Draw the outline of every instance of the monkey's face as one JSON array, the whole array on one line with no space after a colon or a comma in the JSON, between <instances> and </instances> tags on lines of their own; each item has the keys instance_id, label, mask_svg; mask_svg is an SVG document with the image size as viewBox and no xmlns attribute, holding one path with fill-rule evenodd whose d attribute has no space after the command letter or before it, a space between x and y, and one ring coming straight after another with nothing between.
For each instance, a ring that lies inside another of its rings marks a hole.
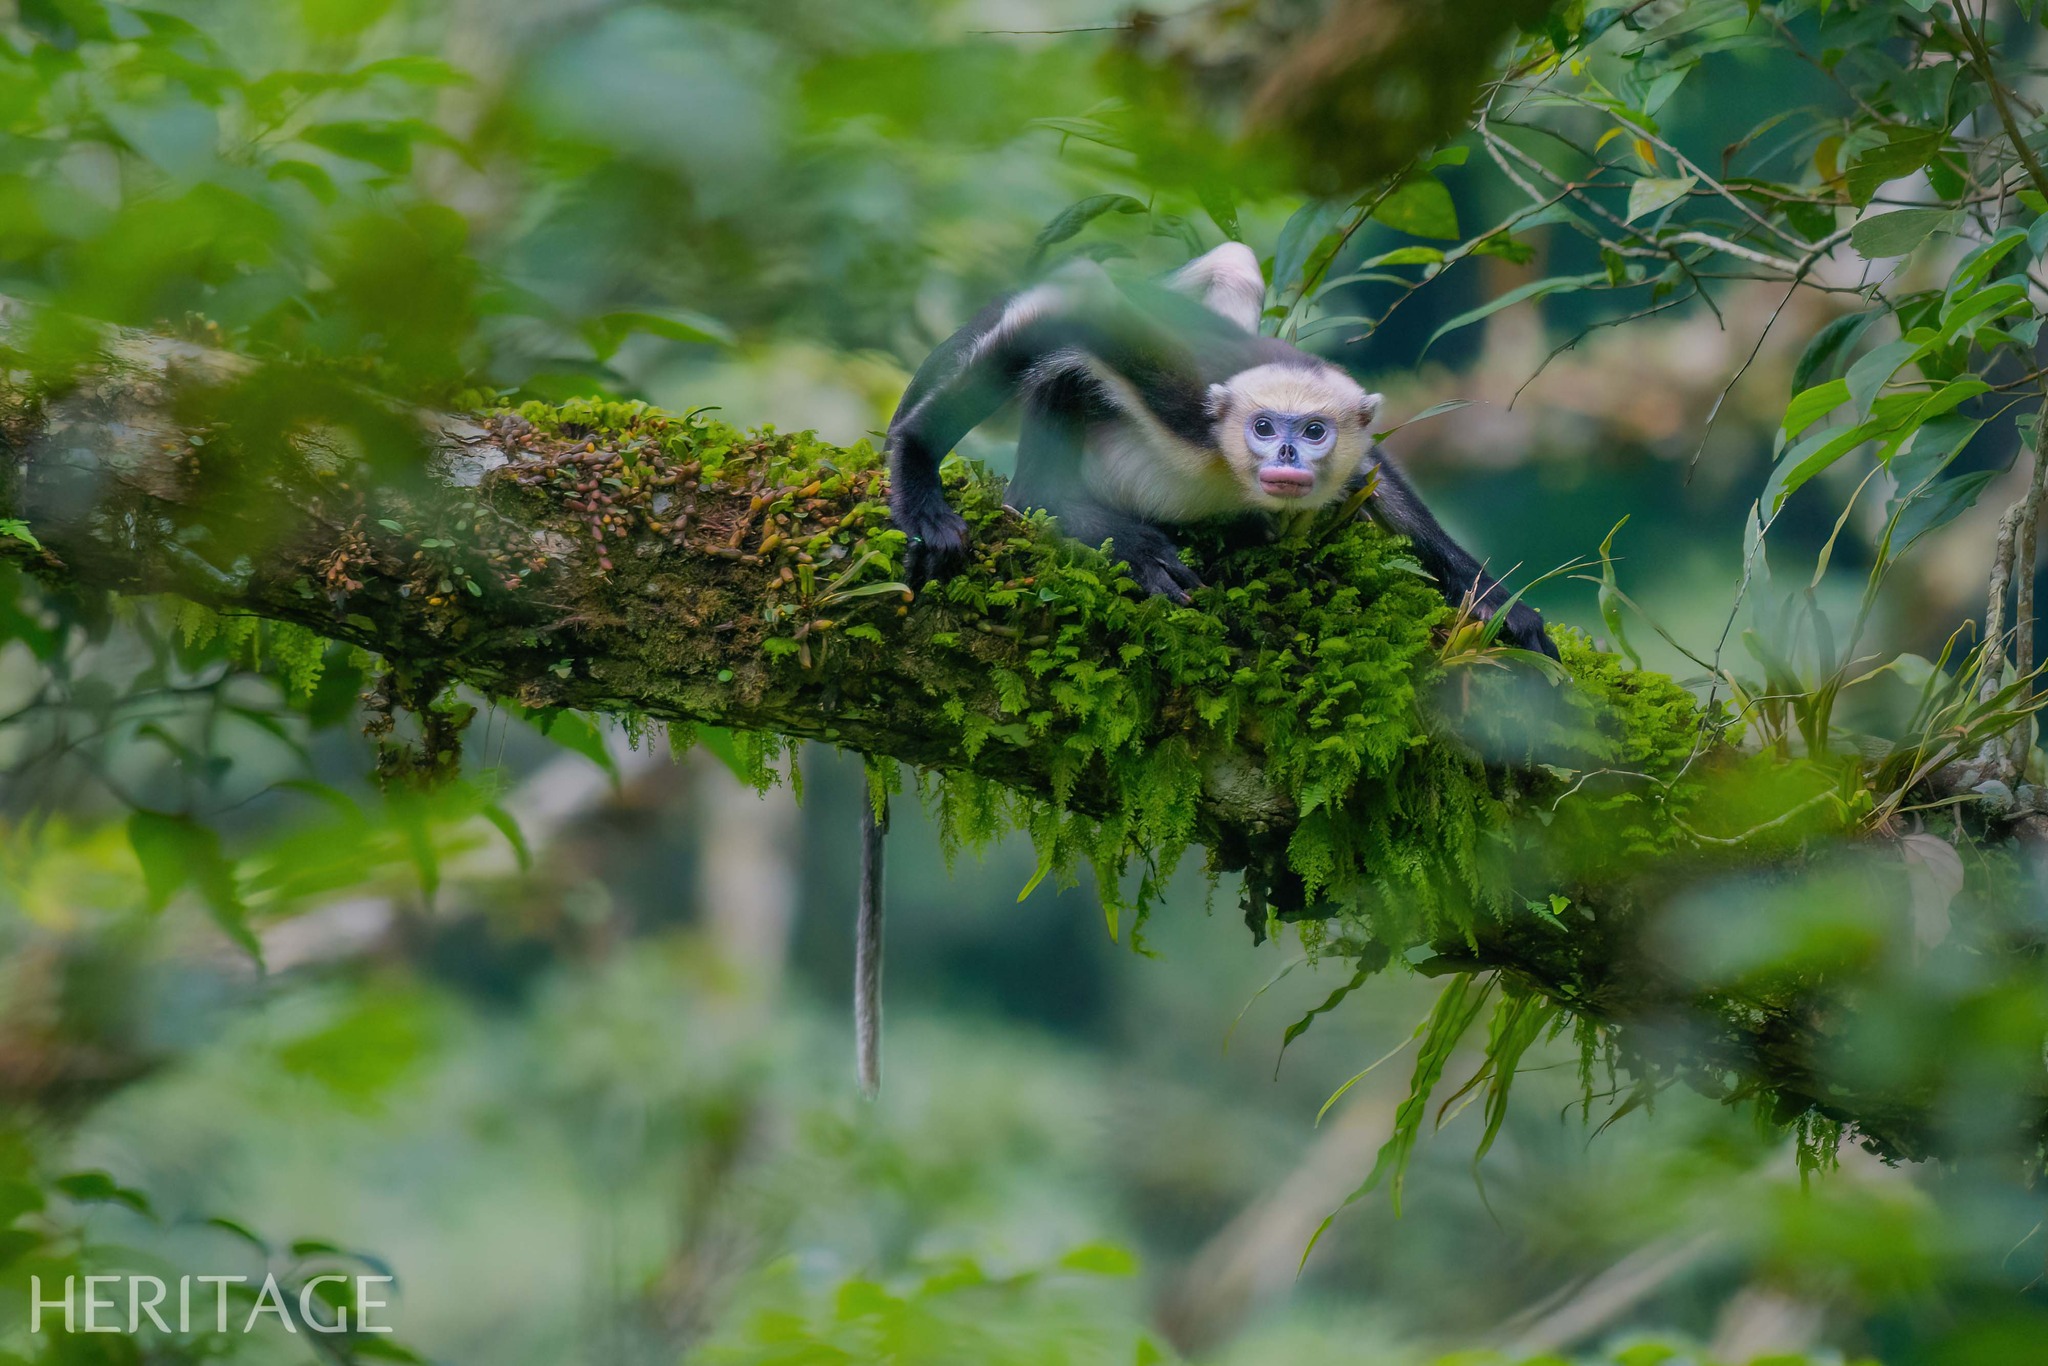
<instances>
[{"instance_id":1,"label":"monkey's face","mask_svg":"<svg viewBox=\"0 0 2048 1366\"><path fill-rule=\"evenodd\" d=\"M1272 511L1319 507L1337 497L1363 461L1370 447L1369 424L1378 409L1381 396L1365 394L1349 377L1331 367L1312 368L1270 365L1237 374L1226 384L1211 386L1210 403L1215 444L1229 461L1250 506Z\"/></svg>"}]
</instances>

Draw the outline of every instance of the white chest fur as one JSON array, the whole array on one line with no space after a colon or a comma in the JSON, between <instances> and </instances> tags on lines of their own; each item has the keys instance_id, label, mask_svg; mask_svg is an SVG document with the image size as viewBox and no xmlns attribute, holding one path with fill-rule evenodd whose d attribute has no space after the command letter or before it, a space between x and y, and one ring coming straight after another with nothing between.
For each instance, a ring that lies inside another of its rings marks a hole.
<instances>
[{"instance_id":1,"label":"white chest fur","mask_svg":"<svg viewBox=\"0 0 2048 1366\"><path fill-rule=\"evenodd\" d=\"M1156 423L1125 416L1090 427L1085 444L1081 478L1089 493L1100 502L1157 523L1180 524L1201 521L1245 510L1248 499L1223 454L1187 443Z\"/></svg>"}]
</instances>

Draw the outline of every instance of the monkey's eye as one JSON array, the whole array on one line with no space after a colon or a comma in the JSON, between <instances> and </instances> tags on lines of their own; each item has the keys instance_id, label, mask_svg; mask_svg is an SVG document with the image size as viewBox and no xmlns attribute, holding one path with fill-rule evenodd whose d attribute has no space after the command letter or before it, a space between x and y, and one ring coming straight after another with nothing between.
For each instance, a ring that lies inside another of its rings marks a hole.
<instances>
[{"instance_id":1,"label":"monkey's eye","mask_svg":"<svg viewBox=\"0 0 2048 1366\"><path fill-rule=\"evenodd\" d=\"M1260 417L1253 422L1253 431L1255 435L1263 439L1270 439L1276 436L1277 430L1274 423L1268 418Z\"/></svg>"},{"instance_id":2,"label":"monkey's eye","mask_svg":"<svg viewBox=\"0 0 2048 1366\"><path fill-rule=\"evenodd\" d=\"M1310 422L1303 429L1302 435L1307 442L1314 444L1322 442L1328 434L1328 428L1322 422Z\"/></svg>"}]
</instances>

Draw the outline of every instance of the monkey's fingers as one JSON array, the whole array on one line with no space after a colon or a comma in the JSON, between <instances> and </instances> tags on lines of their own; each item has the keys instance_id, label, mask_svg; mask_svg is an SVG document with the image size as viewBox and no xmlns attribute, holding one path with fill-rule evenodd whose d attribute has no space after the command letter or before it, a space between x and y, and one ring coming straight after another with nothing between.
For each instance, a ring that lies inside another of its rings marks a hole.
<instances>
[{"instance_id":1,"label":"monkey's fingers","mask_svg":"<svg viewBox=\"0 0 2048 1366\"><path fill-rule=\"evenodd\" d=\"M918 520L904 529L909 533L904 556L904 570L908 584L914 589L920 589L928 582L953 576L965 567L971 557L966 522L949 510L944 516Z\"/></svg>"},{"instance_id":2,"label":"monkey's fingers","mask_svg":"<svg viewBox=\"0 0 2048 1366\"><path fill-rule=\"evenodd\" d=\"M1147 555L1128 561L1134 581L1146 594L1165 597L1182 605L1190 604L1192 592L1204 586L1200 577L1175 554L1162 552L1156 555Z\"/></svg>"}]
</instances>

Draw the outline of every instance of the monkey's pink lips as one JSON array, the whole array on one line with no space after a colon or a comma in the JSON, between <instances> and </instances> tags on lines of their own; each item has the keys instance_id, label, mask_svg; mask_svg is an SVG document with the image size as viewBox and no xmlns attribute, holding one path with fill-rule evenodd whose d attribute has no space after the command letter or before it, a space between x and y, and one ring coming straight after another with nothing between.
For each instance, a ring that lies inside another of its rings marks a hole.
<instances>
[{"instance_id":1,"label":"monkey's pink lips","mask_svg":"<svg viewBox=\"0 0 2048 1366\"><path fill-rule=\"evenodd\" d=\"M1298 498L1307 495L1313 488L1316 479L1310 471L1284 467L1266 467L1259 470L1258 479L1262 491L1271 496L1286 499Z\"/></svg>"}]
</instances>

